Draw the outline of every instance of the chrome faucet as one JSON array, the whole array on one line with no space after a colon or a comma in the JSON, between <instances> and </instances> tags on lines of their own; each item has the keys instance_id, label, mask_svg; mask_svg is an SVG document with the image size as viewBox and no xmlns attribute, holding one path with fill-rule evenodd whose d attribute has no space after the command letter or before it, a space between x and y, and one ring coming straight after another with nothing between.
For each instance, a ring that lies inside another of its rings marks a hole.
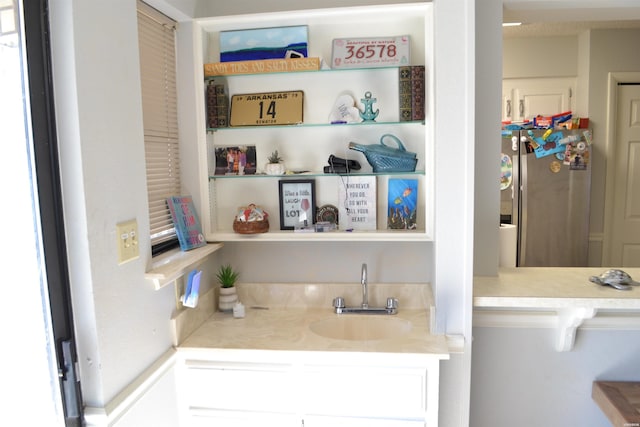
<instances>
[{"instance_id":1,"label":"chrome faucet","mask_svg":"<svg viewBox=\"0 0 640 427\"><path fill-rule=\"evenodd\" d=\"M336 297L333 301L334 310L336 314L346 314L350 313L357 314L397 314L398 310L398 300L392 297L387 298L386 307L369 307L368 300L368 282L367 267L366 263L363 263L361 273L362 297L362 304L358 307L346 307L344 297Z\"/></svg>"},{"instance_id":2,"label":"chrome faucet","mask_svg":"<svg viewBox=\"0 0 640 427\"><path fill-rule=\"evenodd\" d=\"M362 296L363 296L362 301L362 308L367 310L368 306L368 293L367 270L367 264L363 262L362 267L361 274Z\"/></svg>"}]
</instances>

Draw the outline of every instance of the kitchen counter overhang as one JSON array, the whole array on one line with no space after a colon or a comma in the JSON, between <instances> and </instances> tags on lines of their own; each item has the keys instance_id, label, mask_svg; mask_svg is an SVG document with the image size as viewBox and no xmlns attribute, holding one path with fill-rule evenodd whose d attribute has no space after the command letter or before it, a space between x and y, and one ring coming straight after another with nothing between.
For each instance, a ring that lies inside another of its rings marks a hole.
<instances>
[{"instance_id":1,"label":"kitchen counter overhang","mask_svg":"<svg viewBox=\"0 0 640 427\"><path fill-rule=\"evenodd\" d=\"M518 318L522 319L526 316L542 319L541 313L553 313L555 317L552 321L558 331L556 345L557 351L569 351L574 347L576 329L586 320L592 319L599 313L601 317L609 319L613 329L617 325L623 325L640 327L640 286L636 286L627 291L620 291L608 286L601 286L590 282L588 277L600 274L608 268L598 267L554 268L534 267L500 269L498 276L474 277L474 326L483 325L499 325L501 317L511 324L518 324ZM636 280L640 277L640 268L623 268ZM624 316L624 323L613 320Z\"/></svg>"}]
</instances>

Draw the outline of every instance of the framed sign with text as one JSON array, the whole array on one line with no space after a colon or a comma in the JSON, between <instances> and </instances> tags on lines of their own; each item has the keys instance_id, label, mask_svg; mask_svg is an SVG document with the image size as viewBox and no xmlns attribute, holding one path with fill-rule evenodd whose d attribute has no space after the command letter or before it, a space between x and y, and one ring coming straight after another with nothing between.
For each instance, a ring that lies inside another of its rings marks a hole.
<instances>
[{"instance_id":1,"label":"framed sign with text","mask_svg":"<svg viewBox=\"0 0 640 427\"><path fill-rule=\"evenodd\" d=\"M274 92L234 95L231 99L230 126L259 126L299 124L303 122L303 91L288 91L286 92Z\"/></svg>"},{"instance_id":2,"label":"framed sign with text","mask_svg":"<svg viewBox=\"0 0 640 427\"><path fill-rule=\"evenodd\" d=\"M292 230L298 227L303 227L314 223L316 207L315 200L315 180L279 180L279 186L280 226L281 230Z\"/></svg>"}]
</instances>

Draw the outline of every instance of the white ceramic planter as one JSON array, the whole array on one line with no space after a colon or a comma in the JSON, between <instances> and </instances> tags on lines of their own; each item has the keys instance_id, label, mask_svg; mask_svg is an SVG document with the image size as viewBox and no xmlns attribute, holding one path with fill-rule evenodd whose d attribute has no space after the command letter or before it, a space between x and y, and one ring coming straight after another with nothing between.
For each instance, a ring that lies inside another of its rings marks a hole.
<instances>
[{"instance_id":1,"label":"white ceramic planter","mask_svg":"<svg viewBox=\"0 0 640 427\"><path fill-rule=\"evenodd\" d=\"M286 169L284 164L282 163L267 163L265 166L265 173L268 175L281 175L285 173Z\"/></svg>"},{"instance_id":2,"label":"white ceramic planter","mask_svg":"<svg viewBox=\"0 0 640 427\"><path fill-rule=\"evenodd\" d=\"M219 310L225 312L231 312L235 304L238 300L236 289L235 287L225 288L220 287L218 306Z\"/></svg>"}]
</instances>

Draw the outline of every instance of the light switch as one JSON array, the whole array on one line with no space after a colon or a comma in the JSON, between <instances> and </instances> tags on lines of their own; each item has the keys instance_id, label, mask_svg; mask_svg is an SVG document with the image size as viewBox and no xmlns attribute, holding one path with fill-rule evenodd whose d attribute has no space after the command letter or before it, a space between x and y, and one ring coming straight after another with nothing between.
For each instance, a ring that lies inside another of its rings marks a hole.
<instances>
[{"instance_id":1,"label":"light switch","mask_svg":"<svg viewBox=\"0 0 640 427\"><path fill-rule=\"evenodd\" d=\"M139 246L138 233L137 220L133 220L117 224L116 229L118 249L118 263L122 264L137 258L139 257Z\"/></svg>"}]
</instances>

